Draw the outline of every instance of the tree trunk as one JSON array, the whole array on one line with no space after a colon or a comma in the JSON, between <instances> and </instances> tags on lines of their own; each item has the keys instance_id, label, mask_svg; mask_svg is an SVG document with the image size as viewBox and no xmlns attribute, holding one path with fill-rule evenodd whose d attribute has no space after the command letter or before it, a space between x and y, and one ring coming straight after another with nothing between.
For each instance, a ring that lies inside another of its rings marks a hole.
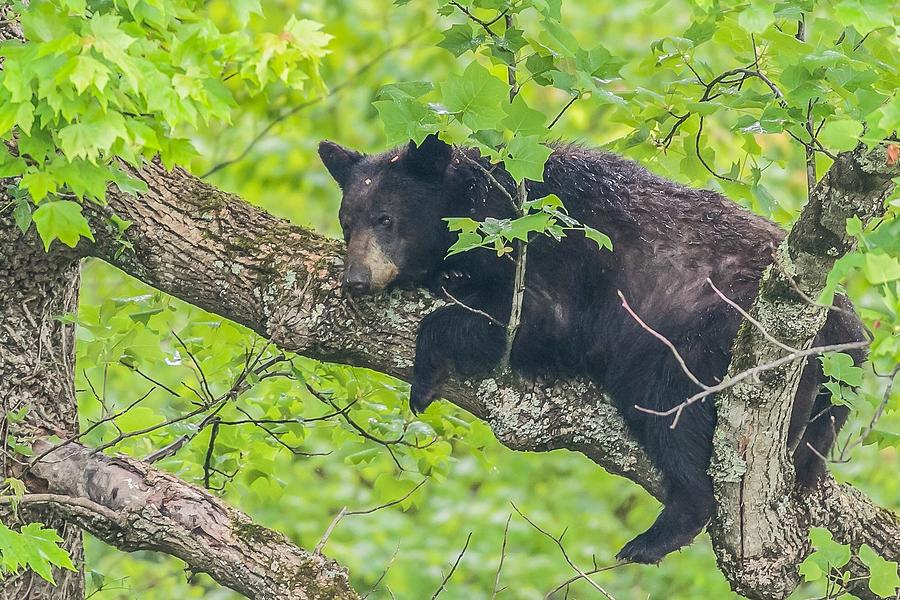
<instances>
[{"instance_id":1,"label":"tree trunk","mask_svg":"<svg viewBox=\"0 0 900 600\"><path fill-rule=\"evenodd\" d=\"M74 325L72 319L60 318L76 315L79 280L77 259L72 252L45 252L34 233L24 236L11 220L8 212L0 218L0 400L3 404L2 439L13 436L21 446L28 447L33 440L55 434L64 438L78 431L77 405L73 388L74 365ZM30 599L76 600L83 598L82 535L77 525L43 511L28 511L28 516L58 530L65 541L62 545L69 553L78 571L54 569L55 587L29 571L5 579L0 586L0 598L13 600ZM1 479L18 476L22 470L13 453L3 452ZM9 415L24 412L24 420L14 424ZM14 516L8 510L2 517L5 524ZM33 489L41 489L43 482L32 480ZM6 198L0 193L0 205Z\"/></svg>"}]
</instances>

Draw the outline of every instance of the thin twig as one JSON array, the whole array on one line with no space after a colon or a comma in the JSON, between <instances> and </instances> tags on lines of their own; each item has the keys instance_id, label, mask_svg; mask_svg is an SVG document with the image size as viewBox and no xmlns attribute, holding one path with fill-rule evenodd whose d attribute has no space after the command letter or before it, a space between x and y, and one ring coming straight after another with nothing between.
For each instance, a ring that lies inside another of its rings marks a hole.
<instances>
[{"instance_id":1,"label":"thin twig","mask_svg":"<svg viewBox=\"0 0 900 600\"><path fill-rule=\"evenodd\" d=\"M582 579L582 575L578 574L569 578L550 591L544 596L544 600L548 600L558 591ZM614 564L603 567L598 567L584 572L585 576L588 576L619 568L628 564L632 564L627 561L621 561Z\"/></svg>"},{"instance_id":2,"label":"thin twig","mask_svg":"<svg viewBox=\"0 0 900 600\"><path fill-rule=\"evenodd\" d=\"M702 391L689 398L683 402L667 410L659 411L635 405L636 409L642 412L658 416L669 416L674 414L675 418L670 428L675 428L684 409L698 401L702 400L725 389L732 387L744 379L806 357L829 352L841 352L847 350L869 346L869 341L863 341L814 347L802 351L790 353L776 360L758 365L742 372Z\"/></svg>"},{"instance_id":3,"label":"thin twig","mask_svg":"<svg viewBox=\"0 0 900 600\"><path fill-rule=\"evenodd\" d=\"M578 579L583 579L589 583L595 589L604 595L609 600L615 600L613 596L597 583L569 557L568 553L562 543L562 535L558 537L551 534L539 526L527 516L513 503L511 503L515 511L530 525L545 536L554 541L568 565L578 574Z\"/></svg>"},{"instance_id":4,"label":"thin twig","mask_svg":"<svg viewBox=\"0 0 900 600\"><path fill-rule=\"evenodd\" d=\"M501 572L505 561L509 527L512 517L511 513L508 518L505 526L501 550L501 555L495 577L495 580L491 597L491 600L494 600L499 593L503 591L500 587Z\"/></svg>"},{"instance_id":5,"label":"thin twig","mask_svg":"<svg viewBox=\"0 0 900 600\"><path fill-rule=\"evenodd\" d=\"M214 418L212 422L212 426L206 454L203 465L203 470L204 474L203 479L203 487L209 489L210 485L212 462L214 455L215 445L219 430L219 422L217 418Z\"/></svg>"},{"instance_id":6,"label":"thin twig","mask_svg":"<svg viewBox=\"0 0 900 600\"><path fill-rule=\"evenodd\" d=\"M698 130L695 137L695 150L699 161L706 170L717 178L725 181L736 182L739 180L729 176L723 175L719 173L707 163L700 149L700 142L703 130L705 116L700 116L698 127Z\"/></svg>"},{"instance_id":7,"label":"thin twig","mask_svg":"<svg viewBox=\"0 0 900 600\"><path fill-rule=\"evenodd\" d=\"M336 527L344 517L349 516L370 514L380 510L394 506L403 502L413 495L413 494L429 480L426 478L421 481L402 497L400 498L372 508L354 511L349 511L346 506L341 509L334 518L326 529L314 550L314 554L321 554L322 550Z\"/></svg>"},{"instance_id":8,"label":"thin twig","mask_svg":"<svg viewBox=\"0 0 900 600\"><path fill-rule=\"evenodd\" d=\"M449 3L456 7L475 23L479 25L494 39L498 39L500 37L491 28L491 26L502 18L507 17L508 15L506 10L498 17L488 22L477 17L466 7L454 0Z\"/></svg>"},{"instance_id":9,"label":"thin twig","mask_svg":"<svg viewBox=\"0 0 900 600\"><path fill-rule=\"evenodd\" d=\"M505 348L501 364L505 367L509 365L512 349L521 323L524 299L526 288L526 269L528 244L527 240L517 240L517 251L514 279L511 311L507 329ZM527 190L524 179L518 186L518 200L517 204L521 209L527 200Z\"/></svg>"},{"instance_id":10,"label":"thin twig","mask_svg":"<svg viewBox=\"0 0 900 600\"><path fill-rule=\"evenodd\" d=\"M704 390L710 389L710 387L700 381L691 371L687 366L685 361L673 344L668 338L658 332L643 321L630 306L621 291L617 290L617 292L623 307L634 320L646 331L662 342L671 352L679 364L681 368L691 381Z\"/></svg>"},{"instance_id":11,"label":"thin twig","mask_svg":"<svg viewBox=\"0 0 900 600\"><path fill-rule=\"evenodd\" d=\"M580 93L572 97L562 108L553 119L549 125L548 125L547 129L552 129L554 126L562 117L573 104L580 98Z\"/></svg>"},{"instance_id":12,"label":"thin twig","mask_svg":"<svg viewBox=\"0 0 900 600\"><path fill-rule=\"evenodd\" d=\"M839 456L835 461L830 461L840 463L847 462L846 454L862 444L868 436L874 429L875 426L882 416L888 405L893 391L894 381L898 373L900 373L900 364L897 364L888 377L888 382L881 400L872 417L869 423L859 434L856 440L851 444L845 444Z\"/></svg>"},{"instance_id":13,"label":"thin twig","mask_svg":"<svg viewBox=\"0 0 900 600\"><path fill-rule=\"evenodd\" d=\"M471 312L487 319L492 323L500 327L505 327L506 325L486 312L480 310L465 304L460 301L447 290L442 284L441 288L443 292L453 304L457 305Z\"/></svg>"},{"instance_id":14,"label":"thin twig","mask_svg":"<svg viewBox=\"0 0 900 600\"><path fill-rule=\"evenodd\" d=\"M472 536L472 532L469 532L467 536L465 544L457 557L450 570L443 579L440 585L431 598L431 600L435 600L438 596L445 588L449 580L454 573L465 553L467 549Z\"/></svg>"},{"instance_id":15,"label":"thin twig","mask_svg":"<svg viewBox=\"0 0 900 600\"><path fill-rule=\"evenodd\" d=\"M799 350L793 347L783 343L769 333L763 325L735 302L729 298L720 290L714 284L708 276L706 281L717 295L724 301L735 309L748 321L757 328L764 337L773 344L789 352L798 352Z\"/></svg>"},{"instance_id":16,"label":"thin twig","mask_svg":"<svg viewBox=\"0 0 900 600\"><path fill-rule=\"evenodd\" d=\"M378 587L386 576L391 567L395 561L397 556L399 552L400 546L398 542L398 545L390 559L379 577L370 589L362 598L362 600L366 600Z\"/></svg>"},{"instance_id":17,"label":"thin twig","mask_svg":"<svg viewBox=\"0 0 900 600\"><path fill-rule=\"evenodd\" d=\"M520 217L523 216L522 210L517 204L513 196L507 188L497 180L493 173L475 159L462 152L461 155L467 162L480 170L488 179L491 184L499 191L504 194L514 212L516 217Z\"/></svg>"}]
</instances>

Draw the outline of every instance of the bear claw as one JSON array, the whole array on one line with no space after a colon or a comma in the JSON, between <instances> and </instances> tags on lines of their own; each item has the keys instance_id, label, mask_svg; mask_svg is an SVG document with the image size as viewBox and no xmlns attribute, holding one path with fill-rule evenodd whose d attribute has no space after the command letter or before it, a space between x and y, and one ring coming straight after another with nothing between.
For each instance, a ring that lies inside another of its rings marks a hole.
<instances>
[{"instance_id":1,"label":"bear claw","mask_svg":"<svg viewBox=\"0 0 900 600\"><path fill-rule=\"evenodd\" d=\"M423 389L423 386L413 384L411 388L409 402L410 410L416 415L420 414L426 410L434 401L437 397L437 395L433 390L427 389Z\"/></svg>"},{"instance_id":2,"label":"bear claw","mask_svg":"<svg viewBox=\"0 0 900 600\"><path fill-rule=\"evenodd\" d=\"M657 564L669 553L652 540L647 539L644 534L638 536L626 544L616 555L617 560L634 563L647 564Z\"/></svg>"}]
</instances>

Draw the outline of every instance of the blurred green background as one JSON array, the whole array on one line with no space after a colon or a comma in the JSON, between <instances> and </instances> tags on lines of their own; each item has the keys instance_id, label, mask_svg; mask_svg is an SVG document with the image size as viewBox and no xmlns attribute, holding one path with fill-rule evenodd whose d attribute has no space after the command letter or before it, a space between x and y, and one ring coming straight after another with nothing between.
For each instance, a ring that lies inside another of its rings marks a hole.
<instances>
[{"instance_id":1,"label":"blurred green background","mask_svg":"<svg viewBox=\"0 0 900 600\"><path fill-rule=\"evenodd\" d=\"M325 552L350 569L355 587L363 593L377 585L368 598L429 599L472 532L469 546L441 599L491 598L507 521L511 514L499 599L537 599L574 574L555 545L512 511L512 502L544 529L563 537L568 553L583 569L612 564L615 551L654 520L659 504L629 481L609 475L580 455L564 451L541 454L516 453L503 448L484 425L443 402L421 420L442 441L424 450L401 450L402 471L384 448L355 435L344 423L328 422L281 430L280 440L315 456L296 455L265 432L253 427L222 427L217 442L217 470L212 482L224 499L302 546L312 549L340 508L365 509L401 497L427 474L430 480L403 505L342 520L329 540ZM383 131L371 101L381 85L406 80L440 81L459 69L459 61L438 46L440 24L454 20L436 16L434 3L415 1L399 8L390 1L311 0L300 2L263 1L265 18L252 18L250 28L275 31L290 15L318 20L334 38L322 72L333 93L279 121L238 161L215 172L208 181L293 222L336 236L339 191L317 159L316 146L323 137L369 152L385 149ZM124 407L150 386L118 362L123 353L138 357L143 369L184 396L155 392L118 423L126 432L185 412L198 376L171 333L186 339L215 391L226 389L254 336L243 329L152 290L99 261L84 263L78 335L78 388L84 425L101 415L100 396L109 410ZM681 35L692 23L691 3L597 0L563 4L564 23L584 45L600 42L625 61L622 87L668 94L673 74L644 68L656 39ZM91 599L236 598L203 575L186 574L180 561L155 553L125 554L89 538L87 552ZM725 117L707 125L708 157L727 171L751 137L764 147L763 188L725 189L738 201L787 224L806 198L802 151L787 136L735 136ZM594 577L616 598L734 598L718 569L705 533L690 547L667 558L659 567L625 566ZM364 398L357 419L385 432L411 418L404 406L405 385L372 372L298 362L307 377L344 398ZM199 176L221 162L238 157L269 123L311 98L276 94L242 102L230 127L201 132L193 138L202 156L190 169ZM855 449L851 461L833 469L883 505L896 507L900 498L896 450L868 445ZM586 101L576 103L557 127L560 138L602 145L635 131L635 123L612 107ZM273 380L256 385L237 402L253 415L320 415L327 411L296 382ZM685 164L687 146L677 142L666 152L651 143L615 143L612 148L638 159L654 171L695 186L716 186L709 173ZM206 430L162 466L199 485L209 434ZM141 457L192 429L187 423L118 445L117 450ZM743 62L727 44L704 44L703 59L721 71ZM236 27L230 2L217 0L208 4L210 15L224 29ZM562 92L541 89L532 103L552 114L567 101ZM858 277L847 284L855 300L865 306L878 304L867 281ZM598 592L583 583L572 586L567 598L599 598ZM111 427L100 427L89 440L97 444L116 435ZM896 220L876 235L899 238ZM797 590L794 599L816 596L812 588ZM864 423L870 415L863 409L855 419ZM866 381L874 394L881 381ZM889 413L887 425L896 425L896 415Z\"/></svg>"}]
</instances>

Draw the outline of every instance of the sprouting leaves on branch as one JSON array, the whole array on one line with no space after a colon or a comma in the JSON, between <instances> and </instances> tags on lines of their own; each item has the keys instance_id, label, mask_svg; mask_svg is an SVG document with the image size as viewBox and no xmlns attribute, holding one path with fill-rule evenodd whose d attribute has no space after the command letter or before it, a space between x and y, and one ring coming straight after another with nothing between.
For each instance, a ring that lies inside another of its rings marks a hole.
<instances>
[{"instance_id":1,"label":"sprouting leaves on branch","mask_svg":"<svg viewBox=\"0 0 900 600\"><path fill-rule=\"evenodd\" d=\"M222 31L203 15L205 2L155 1L73 2L57 0L42 2L14 2L26 40L7 40L0 43L0 138L15 145L0 144L0 177L20 177L18 187L26 192L32 205L17 212L17 222L25 229L32 213L46 247L56 240L73 247L81 237L91 237L89 227L76 202L103 203L108 184L132 193L146 191L146 183L127 174L124 165L137 166L157 156L167 165L185 164L196 152L187 136L198 127L213 122L229 122L239 97L261 94L278 87L311 94L322 89L318 66L330 39L317 22L290 17L281 30L253 37L241 31ZM243 23L260 8L258 2L240 2L236 8Z\"/></svg>"}]
</instances>

